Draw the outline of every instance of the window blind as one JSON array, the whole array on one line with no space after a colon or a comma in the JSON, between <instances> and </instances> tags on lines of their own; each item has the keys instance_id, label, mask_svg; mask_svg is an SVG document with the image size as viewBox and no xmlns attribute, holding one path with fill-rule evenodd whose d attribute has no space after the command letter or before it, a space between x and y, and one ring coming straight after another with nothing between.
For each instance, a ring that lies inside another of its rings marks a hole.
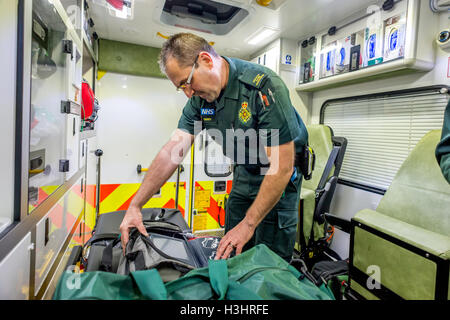
<instances>
[{"instance_id":1,"label":"window blind","mask_svg":"<svg viewBox=\"0 0 450 320\"><path fill-rule=\"evenodd\" d=\"M438 90L433 90L414 93L395 94L362 98L331 101L324 106L322 118L322 122L332 128L335 136L343 136L349 140L340 175L340 179L366 186L386 190L389 186L403 162L421 138L429 131L435 129L442 129L444 112L449 98L448 94L442 93Z\"/></svg>"}]
</instances>

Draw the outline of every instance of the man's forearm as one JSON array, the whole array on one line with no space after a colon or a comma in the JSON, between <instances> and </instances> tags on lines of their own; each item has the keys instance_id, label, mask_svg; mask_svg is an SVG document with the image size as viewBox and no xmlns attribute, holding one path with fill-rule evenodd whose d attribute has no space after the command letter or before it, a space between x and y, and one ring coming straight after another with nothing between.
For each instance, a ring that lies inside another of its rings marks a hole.
<instances>
[{"instance_id":1,"label":"man's forearm","mask_svg":"<svg viewBox=\"0 0 450 320\"><path fill-rule=\"evenodd\" d=\"M262 182L257 196L253 203L248 210L244 219L244 220L250 227L255 228L264 218L280 199L283 192L293 172L294 158L295 151L293 142L275 147L265 149L270 161L270 167Z\"/></svg>"},{"instance_id":2,"label":"man's forearm","mask_svg":"<svg viewBox=\"0 0 450 320\"><path fill-rule=\"evenodd\" d=\"M193 136L180 132L178 129L173 139L166 144L160 151L150 166L139 189L130 204L130 207L136 207L141 209L147 202L162 186L170 177L173 173L186 154L193 140Z\"/></svg>"}]
</instances>

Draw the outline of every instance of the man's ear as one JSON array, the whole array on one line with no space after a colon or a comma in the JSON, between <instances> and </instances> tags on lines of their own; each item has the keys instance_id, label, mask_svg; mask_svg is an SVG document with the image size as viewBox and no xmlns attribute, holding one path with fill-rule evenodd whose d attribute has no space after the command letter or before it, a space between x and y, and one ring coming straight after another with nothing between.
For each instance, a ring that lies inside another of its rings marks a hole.
<instances>
[{"instance_id":1,"label":"man's ear","mask_svg":"<svg viewBox=\"0 0 450 320\"><path fill-rule=\"evenodd\" d=\"M199 54L198 59L198 63L204 65L208 67L208 69L212 69L214 65L214 61L211 54L210 53L205 51L201 51Z\"/></svg>"}]
</instances>

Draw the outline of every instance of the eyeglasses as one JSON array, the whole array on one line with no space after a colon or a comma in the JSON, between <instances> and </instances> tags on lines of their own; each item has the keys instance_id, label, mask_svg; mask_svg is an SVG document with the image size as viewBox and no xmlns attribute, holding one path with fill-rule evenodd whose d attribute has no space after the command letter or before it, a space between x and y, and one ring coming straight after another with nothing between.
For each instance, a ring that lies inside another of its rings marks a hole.
<instances>
[{"instance_id":1,"label":"eyeglasses","mask_svg":"<svg viewBox=\"0 0 450 320\"><path fill-rule=\"evenodd\" d=\"M185 83L182 84L175 89L179 92L183 91L187 88L188 84L190 87L192 79L196 64L197 64L198 54L195 60L190 73Z\"/></svg>"}]
</instances>

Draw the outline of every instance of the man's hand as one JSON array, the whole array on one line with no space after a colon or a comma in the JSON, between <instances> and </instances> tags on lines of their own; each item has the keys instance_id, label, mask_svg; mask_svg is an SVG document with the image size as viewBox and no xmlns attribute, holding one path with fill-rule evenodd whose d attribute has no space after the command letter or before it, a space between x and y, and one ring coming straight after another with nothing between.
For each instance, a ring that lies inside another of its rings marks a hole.
<instances>
[{"instance_id":1,"label":"man's hand","mask_svg":"<svg viewBox=\"0 0 450 320\"><path fill-rule=\"evenodd\" d=\"M140 233L148 237L148 234L143 223L141 210L137 207L130 206L128 209L120 226L121 238L121 242L123 250L123 254L125 255L125 249L129 239L129 233L130 229L134 227L137 228Z\"/></svg>"},{"instance_id":2,"label":"man's hand","mask_svg":"<svg viewBox=\"0 0 450 320\"><path fill-rule=\"evenodd\" d=\"M215 260L222 259L227 259L233 250L236 249L236 255L239 255L241 253L244 246L252 237L255 231L256 226L251 224L245 219L244 219L232 229L228 232L225 235L221 240L216 254Z\"/></svg>"}]
</instances>

